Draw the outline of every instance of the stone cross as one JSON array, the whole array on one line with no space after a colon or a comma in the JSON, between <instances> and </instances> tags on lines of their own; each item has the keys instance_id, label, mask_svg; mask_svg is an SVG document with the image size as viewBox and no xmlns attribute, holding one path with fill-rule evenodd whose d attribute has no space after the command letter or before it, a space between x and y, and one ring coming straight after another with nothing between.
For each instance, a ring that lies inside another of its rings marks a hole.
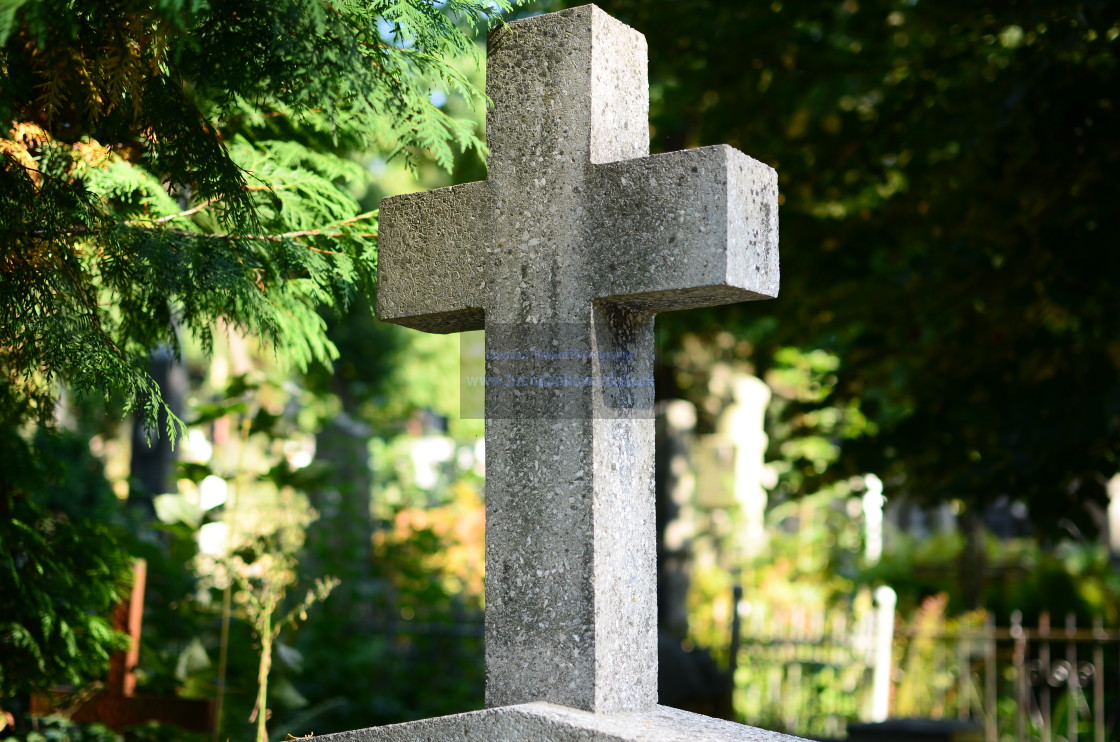
<instances>
[{"instance_id":1,"label":"stone cross","mask_svg":"<svg viewBox=\"0 0 1120 742\"><path fill-rule=\"evenodd\" d=\"M490 36L486 91L495 104L486 121L491 154L487 181L386 199L381 205L378 314L383 320L434 333L486 329L487 376L495 383L486 387L486 704L491 707L541 700L598 713L650 709L657 701L653 403L654 313L775 297L778 289L777 182L775 171L726 145L649 156L646 45L642 35L590 5L510 23Z\"/></svg>"}]
</instances>

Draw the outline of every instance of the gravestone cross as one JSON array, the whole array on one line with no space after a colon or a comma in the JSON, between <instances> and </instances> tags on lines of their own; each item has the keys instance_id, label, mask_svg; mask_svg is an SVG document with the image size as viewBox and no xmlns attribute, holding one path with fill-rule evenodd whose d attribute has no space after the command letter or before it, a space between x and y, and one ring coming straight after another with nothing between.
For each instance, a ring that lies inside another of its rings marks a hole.
<instances>
[{"instance_id":1,"label":"gravestone cross","mask_svg":"<svg viewBox=\"0 0 1120 742\"><path fill-rule=\"evenodd\" d=\"M601 713L651 709L657 702L653 403L654 313L774 297L778 287L776 173L727 145L649 156L646 45L642 35L590 5L510 23L490 36L486 90L495 105L488 115L489 175L485 181L387 199L381 204L378 315L383 320L434 333L486 329L486 702L489 707L544 701Z\"/></svg>"}]
</instances>

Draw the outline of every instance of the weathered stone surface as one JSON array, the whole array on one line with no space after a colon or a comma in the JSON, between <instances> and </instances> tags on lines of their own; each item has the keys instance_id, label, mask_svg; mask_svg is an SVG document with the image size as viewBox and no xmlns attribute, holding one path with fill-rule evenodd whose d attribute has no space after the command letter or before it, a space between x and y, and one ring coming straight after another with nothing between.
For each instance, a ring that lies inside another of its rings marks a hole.
<instances>
[{"instance_id":1,"label":"weathered stone surface","mask_svg":"<svg viewBox=\"0 0 1120 742\"><path fill-rule=\"evenodd\" d=\"M435 333L487 328L487 376L512 381L486 387L487 484L486 695L488 707L542 700L600 712L651 709L656 702L656 613L653 475L653 312L773 297L778 286L776 174L726 145L649 157L645 37L590 5L512 23L490 36L487 91L496 105L486 121L492 153L487 181L384 200L381 206L378 315L384 320ZM589 354L578 382L538 383L550 366L533 362L520 374L510 354L570 349Z\"/></svg>"},{"instance_id":2,"label":"weathered stone surface","mask_svg":"<svg viewBox=\"0 0 1120 742\"><path fill-rule=\"evenodd\" d=\"M595 714L546 703L530 703L424 720L317 737L325 742L444 742L451 740L472 742L796 742L799 738L660 706L641 711L606 714Z\"/></svg>"}]
</instances>

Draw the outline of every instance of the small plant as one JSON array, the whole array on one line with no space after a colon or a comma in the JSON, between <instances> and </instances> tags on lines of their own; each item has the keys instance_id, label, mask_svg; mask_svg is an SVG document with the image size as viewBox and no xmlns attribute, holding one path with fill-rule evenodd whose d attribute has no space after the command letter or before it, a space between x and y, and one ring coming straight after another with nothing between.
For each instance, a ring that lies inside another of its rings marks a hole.
<instances>
[{"instance_id":1,"label":"small plant","mask_svg":"<svg viewBox=\"0 0 1120 742\"><path fill-rule=\"evenodd\" d=\"M278 616L289 588L297 583L295 550L302 544L302 529L296 534L291 528L278 531L275 539L261 537L250 547L232 556L230 574L238 588L234 598L242 607L260 642L260 654L257 677L258 692L252 718L256 723L256 742L267 742L268 698L268 683L275 643L283 630L306 618L308 609L315 603L324 600L340 582L332 576L317 580L297 604Z\"/></svg>"}]
</instances>

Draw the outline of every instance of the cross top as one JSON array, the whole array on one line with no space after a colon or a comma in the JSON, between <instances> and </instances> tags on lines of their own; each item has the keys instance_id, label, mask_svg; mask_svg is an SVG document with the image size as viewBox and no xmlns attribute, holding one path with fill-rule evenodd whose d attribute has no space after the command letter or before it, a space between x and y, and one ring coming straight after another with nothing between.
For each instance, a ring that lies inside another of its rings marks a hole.
<instances>
[{"instance_id":1,"label":"cross top","mask_svg":"<svg viewBox=\"0 0 1120 742\"><path fill-rule=\"evenodd\" d=\"M656 312L768 298L777 295L777 178L773 170L724 145L648 157L646 43L642 35L590 5L510 23L490 36L487 91L495 104L486 121L491 154L487 181L386 199L381 206L378 315L383 320L434 333L486 329L487 377L506 382L486 386L487 553L486 616L487 706L544 700L594 711L640 710L656 703L656 612L653 471L653 316Z\"/></svg>"}]
</instances>

